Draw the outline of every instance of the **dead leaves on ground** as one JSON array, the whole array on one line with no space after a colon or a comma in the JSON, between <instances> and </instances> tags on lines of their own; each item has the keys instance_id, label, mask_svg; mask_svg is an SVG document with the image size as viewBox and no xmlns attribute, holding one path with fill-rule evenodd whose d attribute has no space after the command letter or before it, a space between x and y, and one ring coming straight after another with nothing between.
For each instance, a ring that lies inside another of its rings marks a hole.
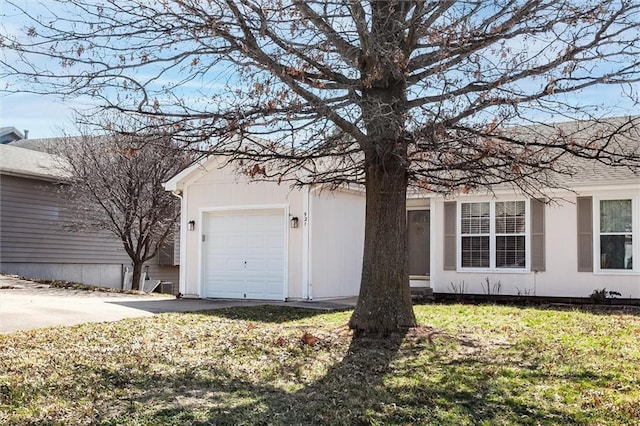
<instances>
[{"instance_id":1,"label":"dead leaves on ground","mask_svg":"<svg viewBox=\"0 0 640 426\"><path fill-rule=\"evenodd\" d=\"M273 345L280 347L292 346L296 346L300 347L307 346L314 348L321 345L322 343L326 343L321 339L308 331L304 331L300 338L296 338L286 337L281 335L276 338Z\"/></svg>"}]
</instances>

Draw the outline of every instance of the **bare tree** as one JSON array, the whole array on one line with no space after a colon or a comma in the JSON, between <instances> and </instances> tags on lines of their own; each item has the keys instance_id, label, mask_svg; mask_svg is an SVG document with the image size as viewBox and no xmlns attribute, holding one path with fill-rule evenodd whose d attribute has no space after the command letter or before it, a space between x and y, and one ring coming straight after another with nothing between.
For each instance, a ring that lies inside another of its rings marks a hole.
<instances>
[{"instance_id":1,"label":"bare tree","mask_svg":"<svg viewBox=\"0 0 640 426\"><path fill-rule=\"evenodd\" d=\"M445 194L508 182L530 194L550 185L551 172L572 173L564 157L576 156L637 169L640 157L637 148L612 143L611 136L621 129L604 126L594 139L548 130L559 119L596 119L611 111L586 96L592 87L605 86L618 95L609 106L627 97L636 102L640 72L640 4L634 0L461 0L457 1L171 0L157 2L138 0L75 0L47 2L48 7L24 9L9 0L9 5L30 22L21 33L2 31L2 78L22 83L5 89L72 96L90 95L100 100L101 106L171 124L175 138L187 143L207 143L208 152L226 156L254 177L291 180L296 184L365 184L367 202L364 258L359 301L349 324L354 330L391 331L415 325L408 286L405 209L407 187ZM250 142L246 135L269 135L268 142ZM520 133L512 125L542 124ZM630 119L622 128L635 125Z\"/></svg>"},{"instance_id":2,"label":"bare tree","mask_svg":"<svg viewBox=\"0 0 640 426\"><path fill-rule=\"evenodd\" d=\"M69 211L69 230L105 231L117 237L132 262L133 276L132 289L141 289L140 277L145 262L155 257L166 240L172 236L180 214L179 200L163 188L162 184L188 165L190 156L175 146L167 136L162 134L127 135L120 131L104 135L96 136L87 135L57 139L52 151L59 155L61 170L70 178L59 186L59 195L67 200L66 207Z\"/></svg>"}]
</instances>

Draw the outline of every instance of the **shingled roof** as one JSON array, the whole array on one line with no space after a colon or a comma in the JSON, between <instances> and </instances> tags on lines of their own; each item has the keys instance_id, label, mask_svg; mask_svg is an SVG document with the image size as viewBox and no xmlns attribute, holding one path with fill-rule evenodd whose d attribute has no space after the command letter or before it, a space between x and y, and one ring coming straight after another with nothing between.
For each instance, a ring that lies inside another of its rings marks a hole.
<instances>
[{"instance_id":1,"label":"shingled roof","mask_svg":"<svg viewBox=\"0 0 640 426\"><path fill-rule=\"evenodd\" d=\"M60 159L53 155L47 153L27 149L10 145L0 145L0 174L24 177L40 178L48 180L63 180L70 176L61 170L60 165Z\"/></svg>"},{"instance_id":2,"label":"shingled roof","mask_svg":"<svg viewBox=\"0 0 640 426\"><path fill-rule=\"evenodd\" d=\"M633 117L616 117L593 121L573 121L550 125L525 127L522 131L533 134L537 138L551 138L553 134L560 132L565 136L577 142L585 142L594 138L598 142L607 142L610 150L640 158L640 116ZM563 158L562 168L570 171L569 175L559 174L551 179L559 182L564 186L575 188L586 186L635 183L640 184L640 163L636 161L635 165L628 165L616 164L606 160L600 161L566 154ZM610 137L611 133L616 136Z\"/></svg>"}]
</instances>

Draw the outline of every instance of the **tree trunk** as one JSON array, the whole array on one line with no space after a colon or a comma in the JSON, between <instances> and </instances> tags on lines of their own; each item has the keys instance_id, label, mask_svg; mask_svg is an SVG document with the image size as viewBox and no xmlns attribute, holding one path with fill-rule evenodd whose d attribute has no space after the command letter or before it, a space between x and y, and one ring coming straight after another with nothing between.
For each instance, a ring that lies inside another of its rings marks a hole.
<instances>
[{"instance_id":1,"label":"tree trunk","mask_svg":"<svg viewBox=\"0 0 640 426\"><path fill-rule=\"evenodd\" d=\"M141 275L143 268L144 262L133 261L133 266L132 289L133 290L138 290L142 289Z\"/></svg>"},{"instance_id":2,"label":"tree trunk","mask_svg":"<svg viewBox=\"0 0 640 426\"><path fill-rule=\"evenodd\" d=\"M408 271L406 215L406 195L407 181L406 166L403 159L398 156L387 157L386 162L373 154L366 162L366 211L363 265L359 298L357 305L349 323L350 327L358 333L390 333L405 330L416 325L416 321L411 304Z\"/></svg>"}]
</instances>

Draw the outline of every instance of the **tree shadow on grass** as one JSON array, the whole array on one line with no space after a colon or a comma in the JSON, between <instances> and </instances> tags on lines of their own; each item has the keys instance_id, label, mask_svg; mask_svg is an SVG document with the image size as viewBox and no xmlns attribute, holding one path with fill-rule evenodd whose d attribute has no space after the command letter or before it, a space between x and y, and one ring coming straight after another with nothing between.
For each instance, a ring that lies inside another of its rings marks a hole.
<instances>
[{"instance_id":1,"label":"tree shadow on grass","mask_svg":"<svg viewBox=\"0 0 640 426\"><path fill-rule=\"evenodd\" d=\"M464 356L453 359L450 349L469 345L425 328L418 337L413 329L409 335L399 334L378 338L363 337L353 338L343 359L329 367L322 378L309 384L300 381L289 389L266 380L252 381L247 378L239 378L210 360L196 369L188 369L171 376L154 379L158 386L132 402L149 408L143 412L136 411L107 420L106 424L134 423L139 424L242 425L321 425L386 424L549 424L576 424L580 421L570 413L531 401L511 384L508 375L518 362L501 360L489 361L484 357Z\"/></svg>"},{"instance_id":2,"label":"tree shadow on grass","mask_svg":"<svg viewBox=\"0 0 640 426\"><path fill-rule=\"evenodd\" d=\"M309 309L294 307L267 305L261 305L249 307L238 307L218 309L209 311L199 311L194 314L205 315L233 320L239 320L260 323L272 323L279 324L311 318L322 315L326 315L327 311L315 309Z\"/></svg>"},{"instance_id":3,"label":"tree shadow on grass","mask_svg":"<svg viewBox=\"0 0 640 426\"><path fill-rule=\"evenodd\" d=\"M144 414L142 419L137 419L135 424L245 425L267 425L368 424L367 418L377 411L384 410L385 403L391 399L383 384L383 379L403 342L404 334L394 334L379 338L364 337L353 338L343 360L332 366L322 378L308 385L299 384L297 390L288 391L269 382L254 382L230 377L229 371L217 367L214 361L206 365L204 375L197 371L184 371L170 378L170 382L159 380L157 388L145 394L135 402L164 407ZM127 422L127 414L109 420L104 424L118 424ZM109 382L114 382L114 375L104 370L100 373ZM131 376L127 379L131 384L144 379ZM117 383L121 383L123 379L118 377Z\"/></svg>"}]
</instances>

